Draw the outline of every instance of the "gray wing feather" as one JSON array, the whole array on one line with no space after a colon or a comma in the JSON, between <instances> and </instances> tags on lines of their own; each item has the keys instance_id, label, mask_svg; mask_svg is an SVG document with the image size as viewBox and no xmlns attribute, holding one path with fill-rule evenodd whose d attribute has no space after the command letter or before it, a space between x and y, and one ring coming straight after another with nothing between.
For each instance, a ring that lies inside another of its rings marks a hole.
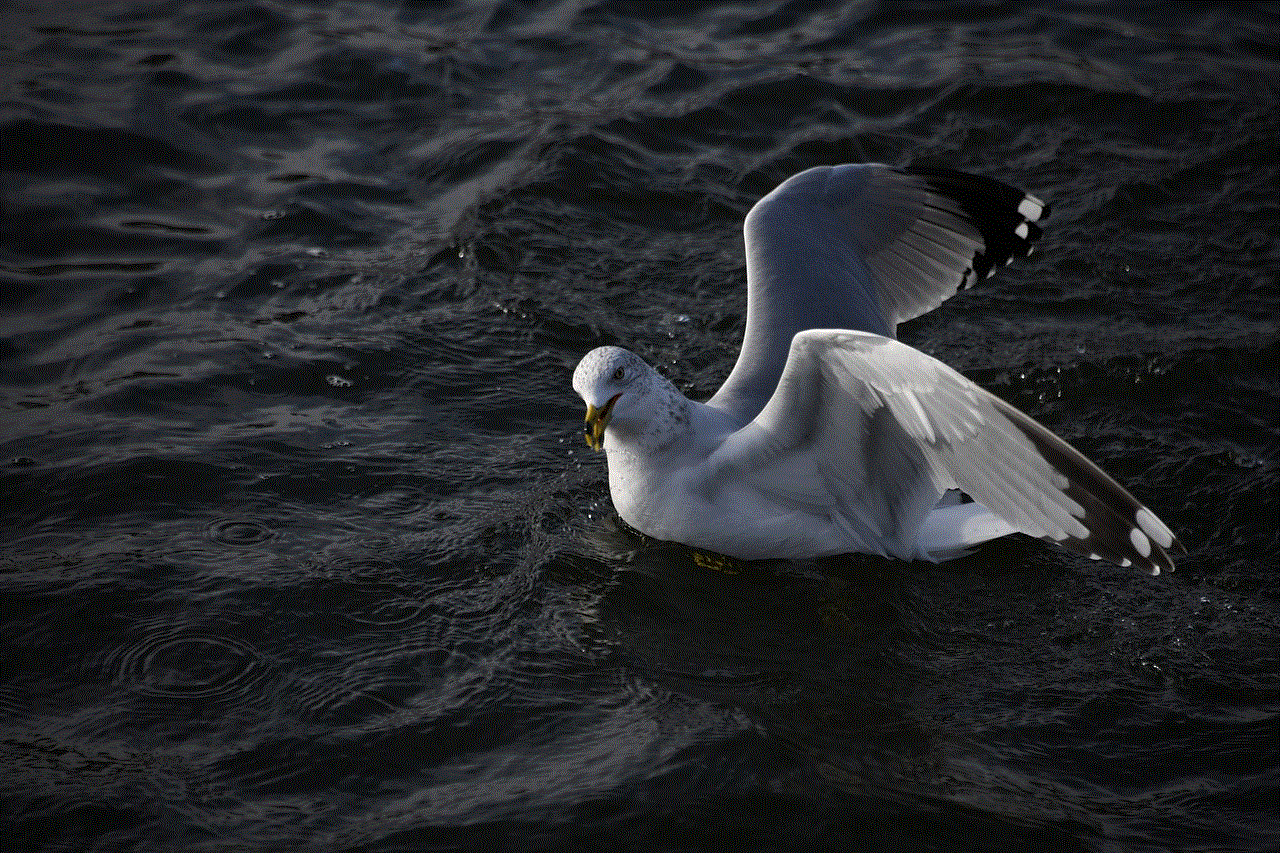
<instances>
[{"instance_id":1,"label":"gray wing feather","mask_svg":"<svg viewBox=\"0 0 1280 853\"><path fill-rule=\"evenodd\" d=\"M1018 228L1041 217L1047 209L1040 201L995 181L941 170L903 170L875 164L812 168L787 180L753 207L745 220L748 284L747 322L742 351L731 375L708 404L734 414L744 425L766 405L782 373L793 335L808 328L847 328L893 337L898 323L927 312L1007 258L1028 252L1037 232Z\"/></svg>"},{"instance_id":2,"label":"gray wing feather","mask_svg":"<svg viewBox=\"0 0 1280 853\"><path fill-rule=\"evenodd\" d=\"M1073 550L1126 565L1134 564L1153 572L1174 569L1170 553L1184 550L1170 530L1117 483L1045 427L938 361L902 343L878 335L842 330L810 330L796 336L776 393L753 423L726 441L710 460L711 466L730 467L763 489L786 487L774 477L777 461L804 452L816 459L836 517L873 549L911 559L920 525L946 488L959 488L1020 531L1057 542Z\"/></svg>"}]
</instances>

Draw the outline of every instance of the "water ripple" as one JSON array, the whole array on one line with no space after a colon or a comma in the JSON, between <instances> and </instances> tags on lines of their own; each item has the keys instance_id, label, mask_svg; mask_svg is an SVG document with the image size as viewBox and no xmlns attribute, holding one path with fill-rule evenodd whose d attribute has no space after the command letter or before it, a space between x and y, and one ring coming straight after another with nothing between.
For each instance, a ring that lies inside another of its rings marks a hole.
<instances>
[{"instance_id":1,"label":"water ripple","mask_svg":"<svg viewBox=\"0 0 1280 853\"><path fill-rule=\"evenodd\" d=\"M126 686L139 694L154 698L174 700L222 700L249 695L269 675L269 668L260 653L247 642L211 633L190 631L180 626L152 632L142 639L119 646L107 658L103 665L115 683Z\"/></svg>"},{"instance_id":2,"label":"water ripple","mask_svg":"<svg viewBox=\"0 0 1280 853\"><path fill-rule=\"evenodd\" d=\"M258 544L274 537L275 532L262 523L252 519L238 518L223 518L208 525L208 535L211 540L220 544L243 547Z\"/></svg>"},{"instance_id":3,"label":"water ripple","mask_svg":"<svg viewBox=\"0 0 1280 853\"><path fill-rule=\"evenodd\" d=\"M377 627L411 626L418 622L425 608L424 604L407 599L374 602L366 607L344 611L343 616L349 621L365 625Z\"/></svg>"}]
</instances>

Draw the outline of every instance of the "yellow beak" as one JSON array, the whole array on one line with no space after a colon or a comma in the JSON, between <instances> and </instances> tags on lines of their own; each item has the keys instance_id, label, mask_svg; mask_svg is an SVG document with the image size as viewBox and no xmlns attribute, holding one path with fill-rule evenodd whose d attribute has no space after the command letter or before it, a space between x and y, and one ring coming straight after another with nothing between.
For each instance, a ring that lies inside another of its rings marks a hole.
<instances>
[{"instance_id":1,"label":"yellow beak","mask_svg":"<svg viewBox=\"0 0 1280 853\"><path fill-rule=\"evenodd\" d=\"M598 451L603 448L603 437L604 431L610 421L613 407L621 394L616 394L603 407L598 408L591 404L588 404L585 420L584 433L584 439L591 448Z\"/></svg>"}]
</instances>

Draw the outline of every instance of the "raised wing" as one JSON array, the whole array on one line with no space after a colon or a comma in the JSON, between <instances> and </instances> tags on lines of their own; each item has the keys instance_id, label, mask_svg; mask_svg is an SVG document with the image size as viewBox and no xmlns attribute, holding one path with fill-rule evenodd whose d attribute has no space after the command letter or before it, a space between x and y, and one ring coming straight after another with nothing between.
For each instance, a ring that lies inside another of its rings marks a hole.
<instances>
[{"instance_id":1,"label":"raised wing","mask_svg":"<svg viewBox=\"0 0 1280 853\"><path fill-rule=\"evenodd\" d=\"M945 488L959 488L1015 528L1027 534L1052 540L1074 551L1155 572L1174 570L1170 553L1185 551L1167 526L1100 469L1032 419L936 360L896 340L872 334L843 330L809 330L796 336L775 394L757 418L718 449L708 462L709 470L750 478L754 486L785 494L791 487L784 472L793 471L797 453L816 463L831 517L865 544L903 558L914 558L920 526Z\"/></svg>"},{"instance_id":2,"label":"raised wing","mask_svg":"<svg viewBox=\"0 0 1280 853\"><path fill-rule=\"evenodd\" d=\"M1040 231L1034 223L1048 214L1047 207L1037 199L998 181L939 168L894 168L877 164L814 167L787 180L754 206L745 220L748 296L745 340L733 372L708 404L732 413L744 424L765 407L783 370L793 335L808 328L845 328L894 337L896 324L931 310L962 287L968 287L1014 257L1026 256Z\"/></svg>"}]
</instances>

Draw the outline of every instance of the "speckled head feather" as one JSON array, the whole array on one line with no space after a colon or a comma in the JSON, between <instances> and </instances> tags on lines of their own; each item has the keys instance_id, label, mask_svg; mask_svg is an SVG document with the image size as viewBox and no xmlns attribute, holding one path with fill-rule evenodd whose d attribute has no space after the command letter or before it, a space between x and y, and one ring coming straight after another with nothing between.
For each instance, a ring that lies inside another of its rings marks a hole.
<instances>
[{"instance_id":1,"label":"speckled head feather","mask_svg":"<svg viewBox=\"0 0 1280 853\"><path fill-rule=\"evenodd\" d=\"M594 349L585 355L574 371L572 386L588 406L588 431L593 430L592 417L597 417L605 438L605 449L618 442L649 451L660 450L670 445L687 427L687 401L672 385L641 358L628 350L613 345Z\"/></svg>"}]
</instances>

